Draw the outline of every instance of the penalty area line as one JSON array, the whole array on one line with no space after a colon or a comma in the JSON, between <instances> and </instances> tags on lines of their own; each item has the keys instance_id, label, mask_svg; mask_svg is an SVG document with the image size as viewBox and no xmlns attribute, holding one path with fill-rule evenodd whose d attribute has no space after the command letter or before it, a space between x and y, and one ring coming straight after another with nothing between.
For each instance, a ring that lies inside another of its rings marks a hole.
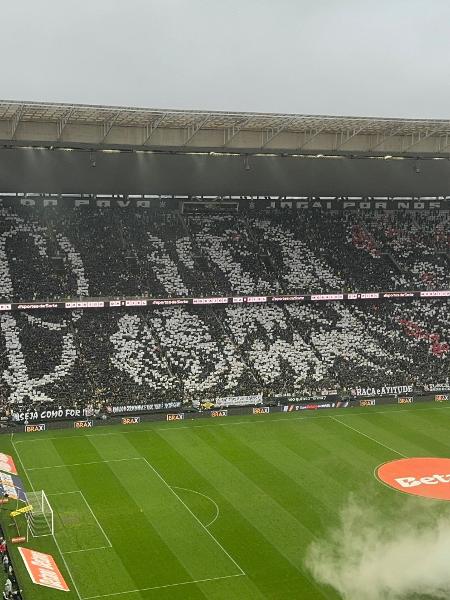
<instances>
[{"instance_id":1,"label":"penalty area line","mask_svg":"<svg viewBox=\"0 0 450 600\"><path fill-rule=\"evenodd\" d=\"M144 457L143 460L161 481L179 501L191 515L213 541L217 544L222 551L230 560L236 567L239 571L241 575L247 575L244 571L235 560L211 532L200 520L195 514L177 493L174 488L169 485L169 484L153 465Z\"/></svg>"},{"instance_id":2,"label":"penalty area line","mask_svg":"<svg viewBox=\"0 0 450 600\"><path fill-rule=\"evenodd\" d=\"M58 496L75 494L79 494L100 530L108 545L106 546L84 549L75 550L64 552L66 554L78 552L82 552L90 550L98 550L108 548L112 548L113 546L111 542L104 529L100 523L93 510L87 500L84 494L81 490L77 490L73 491L61 492L49 494L49 496ZM85 463L88 464L93 464L91 463Z\"/></svg>"},{"instance_id":3,"label":"penalty area line","mask_svg":"<svg viewBox=\"0 0 450 600\"><path fill-rule=\"evenodd\" d=\"M82 463L63 464L46 466L38 467L29 467L27 471L32 471L52 469L59 468L68 467L83 466L99 464L105 464L119 462L138 460L142 460L142 457L131 457L133 458L110 459L108 460L94 461Z\"/></svg>"},{"instance_id":4,"label":"penalty area line","mask_svg":"<svg viewBox=\"0 0 450 600\"><path fill-rule=\"evenodd\" d=\"M245 576L245 573L238 573L238 574L195 580L176 583L168 584L157 586L136 589L120 592L116 592L108 594L84 597L80 600L92 600L102 598L108 598L114 596L124 595L146 591L161 589L179 586L190 585L194 584L210 582L232 578L238 577Z\"/></svg>"},{"instance_id":5,"label":"penalty area line","mask_svg":"<svg viewBox=\"0 0 450 600\"><path fill-rule=\"evenodd\" d=\"M335 417L329 416L328 418L355 432L360 435L365 437L375 443L404 458L408 458L406 455L386 445L367 434L351 426L346 423Z\"/></svg>"},{"instance_id":6,"label":"penalty area line","mask_svg":"<svg viewBox=\"0 0 450 600\"><path fill-rule=\"evenodd\" d=\"M70 554L86 552L97 550L101 550L108 549L111 547L109 546L102 546L100 547L95 547L83 549L67 551L65 551L61 554L66 554L64 555Z\"/></svg>"}]
</instances>

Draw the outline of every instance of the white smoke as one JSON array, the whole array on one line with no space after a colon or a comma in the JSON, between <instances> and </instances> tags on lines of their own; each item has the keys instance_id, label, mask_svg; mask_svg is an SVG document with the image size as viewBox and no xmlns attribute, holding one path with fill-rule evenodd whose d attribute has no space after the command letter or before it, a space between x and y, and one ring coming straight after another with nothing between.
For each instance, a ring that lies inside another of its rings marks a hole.
<instances>
[{"instance_id":1,"label":"white smoke","mask_svg":"<svg viewBox=\"0 0 450 600\"><path fill-rule=\"evenodd\" d=\"M450 507L448 503L422 499L409 499L402 496L400 501L395 500L388 510L372 508L374 501L357 502L353 497L341 512L338 526L332 530L323 538L312 543L306 554L305 565L319 583L331 585L347 600L409 600L420 597L446 599L450 597Z\"/></svg>"}]
</instances>

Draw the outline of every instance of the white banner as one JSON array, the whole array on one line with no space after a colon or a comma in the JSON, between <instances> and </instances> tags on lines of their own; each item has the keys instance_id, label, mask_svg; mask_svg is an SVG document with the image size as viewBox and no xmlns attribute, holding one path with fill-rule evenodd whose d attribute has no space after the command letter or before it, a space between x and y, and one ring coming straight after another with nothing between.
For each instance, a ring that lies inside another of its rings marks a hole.
<instances>
[{"instance_id":1,"label":"white banner","mask_svg":"<svg viewBox=\"0 0 450 600\"><path fill-rule=\"evenodd\" d=\"M213 406L218 407L236 406L255 405L262 404L263 400L263 396L262 392L254 395L242 396L233 396L211 399L211 409ZM208 403L208 401L193 400L193 405L197 408L202 404Z\"/></svg>"},{"instance_id":2,"label":"white banner","mask_svg":"<svg viewBox=\"0 0 450 600\"><path fill-rule=\"evenodd\" d=\"M428 384L424 385L424 387L425 391L434 392L445 392L450 391L450 383L438 383L436 384Z\"/></svg>"},{"instance_id":3,"label":"white banner","mask_svg":"<svg viewBox=\"0 0 450 600\"><path fill-rule=\"evenodd\" d=\"M357 397L372 396L394 396L400 394L408 394L413 392L413 385L404 385L396 386L384 385L380 387L369 387L365 388L361 387L357 387L351 390L352 395Z\"/></svg>"},{"instance_id":4,"label":"white banner","mask_svg":"<svg viewBox=\"0 0 450 600\"><path fill-rule=\"evenodd\" d=\"M262 404L263 400L263 395L260 393L255 395L241 396L236 396L217 398L214 400L215 406L219 407L232 406L241 406L257 404Z\"/></svg>"}]
</instances>

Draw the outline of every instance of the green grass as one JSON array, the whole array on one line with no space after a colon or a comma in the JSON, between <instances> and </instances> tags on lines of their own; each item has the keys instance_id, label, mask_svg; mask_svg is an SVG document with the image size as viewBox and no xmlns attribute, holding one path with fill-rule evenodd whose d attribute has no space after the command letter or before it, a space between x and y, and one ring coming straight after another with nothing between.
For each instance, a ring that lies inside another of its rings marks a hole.
<instances>
[{"instance_id":1,"label":"green grass","mask_svg":"<svg viewBox=\"0 0 450 600\"><path fill-rule=\"evenodd\" d=\"M0 451L13 454L24 482L38 490L45 489L55 512L56 544L51 537L33 540L27 546L52 553L72 590L66 594L33 585L16 555L15 559L26 600L40 600L101 598L115 600L179 600L336 599L340 597L332 588L319 586L304 568L305 551L314 538L319 538L337 521L340 508L348 501L349 495L368 499L377 507L387 506L400 495L374 479L374 469L381 463L404 456L450 456L450 410L430 404L268 415L101 428L81 431L65 430L0 437ZM439 502L417 498L417 502L431 511Z\"/></svg>"}]
</instances>

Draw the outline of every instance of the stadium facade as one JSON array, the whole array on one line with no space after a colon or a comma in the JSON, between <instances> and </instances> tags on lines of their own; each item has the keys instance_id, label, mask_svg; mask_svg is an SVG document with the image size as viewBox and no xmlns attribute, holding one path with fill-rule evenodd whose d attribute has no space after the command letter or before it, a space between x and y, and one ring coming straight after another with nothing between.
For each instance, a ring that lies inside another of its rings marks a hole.
<instances>
[{"instance_id":1,"label":"stadium facade","mask_svg":"<svg viewBox=\"0 0 450 600\"><path fill-rule=\"evenodd\" d=\"M450 182L450 121L292 115L166 110L61 104L0 101L0 192L47 193L231 195L278 195L313 196L408 197L447 196Z\"/></svg>"}]
</instances>

